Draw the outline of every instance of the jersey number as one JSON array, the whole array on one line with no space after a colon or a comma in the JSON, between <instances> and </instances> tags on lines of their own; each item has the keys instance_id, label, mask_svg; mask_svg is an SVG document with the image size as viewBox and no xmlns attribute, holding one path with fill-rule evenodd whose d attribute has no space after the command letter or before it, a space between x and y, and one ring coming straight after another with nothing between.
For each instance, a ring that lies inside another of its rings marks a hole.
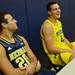
<instances>
[{"instance_id":1,"label":"jersey number","mask_svg":"<svg viewBox=\"0 0 75 75\"><path fill-rule=\"evenodd\" d=\"M17 58L15 61L18 65L19 68L20 66L20 68L24 66L26 64L28 65L29 63L30 65L28 57L24 54L22 56ZM25 62L26 60L26 63Z\"/></svg>"}]
</instances>

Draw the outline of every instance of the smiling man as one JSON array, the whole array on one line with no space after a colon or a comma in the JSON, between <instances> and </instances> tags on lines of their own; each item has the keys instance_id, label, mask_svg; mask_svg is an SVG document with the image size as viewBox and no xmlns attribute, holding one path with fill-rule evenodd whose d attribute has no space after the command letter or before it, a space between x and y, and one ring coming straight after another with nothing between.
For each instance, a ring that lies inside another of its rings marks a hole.
<instances>
[{"instance_id":1,"label":"smiling man","mask_svg":"<svg viewBox=\"0 0 75 75\"><path fill-rule=\"evenodd\" d=\"M63 66L67 64L74 58L75 58L75 43L74 42L72 43L66 38L65 38L62 28L62 24L59 20L60 16L61 16L61 12L60 5L58 2L52 2L48 3L47 7L48 17L43 23L41 27L41 31L40 32L43 45L45 51L52 63L56 65L60 65Z\"/></svg>"}]
</instances>

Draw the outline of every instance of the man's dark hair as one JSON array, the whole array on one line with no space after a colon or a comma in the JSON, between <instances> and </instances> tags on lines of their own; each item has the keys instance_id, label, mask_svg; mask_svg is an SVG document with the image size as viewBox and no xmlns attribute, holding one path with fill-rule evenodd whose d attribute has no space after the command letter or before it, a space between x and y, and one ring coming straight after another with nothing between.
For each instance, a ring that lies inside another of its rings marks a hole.
<instances>
[{"instance_id":1,"label":"man's dark hair","mask_svg":"<svg viewBox=\"0 0 75 75\"><path fill-rule=\"evenodd\" d=\"M47 5L47 11L51 11L51 6L55 4L61 5L57 2L55 1L51 1L53 2L49 2Z\"/></svg>"},{"instance_id":2,"label":"man's dark hair","mask_svg":"<svg viewBox=\"0 0 75 75\"><path fill-rule=\"evenodd\" d=\"M9 12L0 12L0 33L2 30L3 29L1 24L3 23L7 23L9 22L5 19L5 15L10 14L11 16L11 13Z\"/></svg>"}]
</instances>

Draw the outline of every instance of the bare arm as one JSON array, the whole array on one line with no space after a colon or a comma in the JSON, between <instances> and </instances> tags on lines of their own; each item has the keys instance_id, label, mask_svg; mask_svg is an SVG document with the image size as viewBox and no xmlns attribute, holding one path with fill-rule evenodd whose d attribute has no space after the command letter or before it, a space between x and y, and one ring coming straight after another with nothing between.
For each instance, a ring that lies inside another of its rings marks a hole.
<instances>
[{"instance_id":1,"label":"bare arm","mask_svg":"<svg viewBox=\"0 0 75 75\"><path fill-rule=\"evenodd\" d=\"M71 43L65 36L64 40L64 44L65 42L70 48L75 50L75 46L71 44Z\"/></svg>"},{"instance_id":2,"label":"bare arm","mask_svg":"<svg viewBox=\"0 0 75 75\"><path fill-rule=\"evenodd\" d=\"M25 75L25 70L22 71L18 68L14 68L8 59L6 55L6 53L4 48L1 44L0 47L0 70L6 75Z\"/></svg>"},{"instance_id":3,"label":"bare arm","mask_svg":"<svg viewBox=\"0 0 75 75\"><path fill-rule=\"evenodd\" d=\"M65 37L64 39L64 43L66 43L71 49L72 47L72 45L69 40Z\"/></svg>"},{"instance_id":4,"label":"bare arm","mask_svg":"<svg viewBox=\"0 0 75 75\"><path fill-rule=\"evenodd\" d=\"M33 65L36 69L37 62L37 58L36 57L30 48L26 40L21 36L20 36L25 44L27 48L27 52L28 56L29 57L31 61L31 65Z\"/></svg>"},{"instance_id":5,"label":"bare arm","mask_svg":"<svg viewBox=\"0 0 75 75\"><path fill-rule=\"evenodd\" d=\"M43 25L42 29L45 42L47 48L49 53L58 53L71 52L71 50L66 50L62 48L60 48L54 47L54 42L53 33L53 29L51 25L49 23L45 22Z\"/></svg>"}]
</instances>

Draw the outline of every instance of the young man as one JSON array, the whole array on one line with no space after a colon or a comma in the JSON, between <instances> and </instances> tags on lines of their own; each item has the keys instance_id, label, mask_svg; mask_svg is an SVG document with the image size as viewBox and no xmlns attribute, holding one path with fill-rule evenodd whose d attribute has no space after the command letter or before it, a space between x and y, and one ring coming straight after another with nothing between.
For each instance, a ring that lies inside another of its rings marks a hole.
<instances>
[{"instance_id":1,"label":"young man","mask_svg":"<svg viewBox=\"0 0 75 75\"><path fill-rule=\"evenodd\" d=\"M26 40L27 39L25 39L21 36L14 34L14 33L18 28L16 23L18 22L12 17L12 15L8 12L2 12L4 13L0 13L0 71L2 72L6 75L32 75L36 72L38 72L40 70L41 66L39 62L32 51L31 50Z\"/></svg>"},{"instance_id":2,"label":"young man","mask_svg":"<svg viewBox=\"0 0 75 75\"><path fill-rule=\"evenodd\" d=\"M65 37L63 33L62 26L61 22L59 20L61 13L61 11L60 6L58 2L52 2L48 3L47 7L48 17L43 23L41 29L40 33L41 31L41 37L43 45L45 51L52 63L56 65L60 65L63 66L67 64L74 58L75 58L75 43L74 42L72 43L66 38Z\"/></svg>"}]
</instances>

